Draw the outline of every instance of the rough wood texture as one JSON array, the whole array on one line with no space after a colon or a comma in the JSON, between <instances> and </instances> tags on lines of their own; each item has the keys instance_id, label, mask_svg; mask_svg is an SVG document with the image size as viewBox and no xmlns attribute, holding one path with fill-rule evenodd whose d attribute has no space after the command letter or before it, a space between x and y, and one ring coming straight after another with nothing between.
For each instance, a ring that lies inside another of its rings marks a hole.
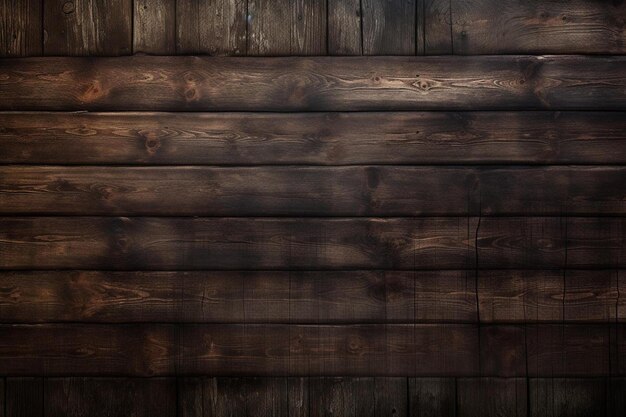
<instances>
[{"instance_id":1,"label":"rough wood texture","mask_svg":"<svg viewBox=\"0 0 626 417\"><path fill-rule=\"evenodd\" d=\"M132 0L44 0L44 15L43 19L44 39L44 55L53 56L109 56L128 55L132 53L132 15Z\"/></svg>"},{"instance_id":2,"label":"rough wood texture","mask_svg":"<svg viewBox=\"0 0 626 417\"><path fill-rule=\"evenodd\" d=\"M410 323L473 322L477 319L473 271L366 271L284 272L276 271L254 272L152 272L43 271L39 272L0 272L0 323L62 322L191 322L256 323ZM497 318L506 322L508 316Z\"/></svg>"},{"instance_id":3,"label":"rough wood texture","mask_svg":"<svg viewBox=\"0 0 626 417\"><path fill-rule=\"evenodd\" d=\"M246 55L247 23L247 0L176 0L176 49L179 54L241 55Z\"/></svg>"},{"instance_id":4,"label":"rough wood texture","mask_svg":"<svg viewBox=\"0 0 626 417\"><path fill-rule=\"evenodd\" d=\"M509 168L407 167L320 167L210 168L206 167L112 168L0 166L0 214L108 215L285 216L373 216L464 215L531 215L604 214L625 215L626 191L620 186L626 182L626 168L617 167Z\"/></svg>"},{"instance_id":5,"label":"rough wood texture","mask_svg":"<svg viewBox=\"0 0 626 417\"><path fill-rule=\"evenodd\" d=\"M0 3L0 57L14 57L35 56L42 55L43 37L42 39L43 31L41 24L42 16L42 0L2 0Z\"/></svg>"},{"instance_id":6,"label":"rough wood texture","mask_svg":"<svg viewBox=\"0 0 626 417\"><path fill-rule=\"evenodd\" d=\"M18 417L43 417L50 414L45 414L44 403L45 383L43 378L7 378L5 381L6 392L3 399L7 401L4 409L7 417L11 416ZM3 415L1 409L0 415Z\"/></svg>"},{"instance_id":7,"label":"rough wood texture","mask_svg":"<svg viewBox=\"0 0 626 417\"><path fill-rule=\"evenodd\" d=\"M451 0L452 14L452 29L454 37L454 52L460 54L485 54L514 53L547 54L623 54L626 50L626 32L624 28L626 17L626 5L621 1L556 0L551 1L501 0Z\"/></svg>"},{"instance_id":8,"label":"rough wood texture","mask_svg":"<svg viewBox=\"0 0 626 417\"><path fill-rule=\"evenodd\" d=\"M363 50L363 55L416 55L416 32L421 29L416 29L416 0L388 0L384 1L370 0L362 0Z\"/></svg>"},{"instance_id":9,"label":"rough wood texture","mask_svg":"<svg viewBox=\"0 0 626 417\"><path fill-rule=\"evenodd\" d=\"M453 42L451 26L451 0L424 0L424 53L427 55L447 55L453 53Z\"/></svg>"},{"instance_id":10,"label":"rough wood texture","mask_svg":"<svg viewBox=\"0 0 626 417\"><path fill-rule=\"evenodd\" d=\"M626 223L623 218L601 217L486 217L482 219L463 217L369 219L365 218L312 219L274 218L199 218L5 217L0 219L0 247L3 253L0 265L1 269L48 269L67 268L90 269L236 269L422 269L507 268L571 268L624 267L624 229Z\"/></svg>"},{"instance_id":11,"label":"rough wood texture","mask_svg":"<svg viewBox=\"0 0 626 417\"><path fill-rule=\"evenodd\" d=\"M623 376L626 371L624 367L610 369L610 363L625 363L626 349L624 325L560 325L488 326L441 324L435 325L365 324L327 326L230 324L202 324L177 325L155 324L109 326L88 324L60 325L0 325L0 334L5 342L0 348L0 366L8 376L52 375L134 375L139 376L190 375L239 376L495 376L502 377ZM613 333L619 335L617 343L611 341Z\"/></svg>"},{"instance_id":12,"label":"rough wood texture","mask_svg":"<svg viewBox=\"0 0 626 417\"><path fill-rule=\"evenodd\" d=\"M456 417L457 405L456 380L449 378L409 378L408 398L409 416L418 417Z\"/></svg>"},{"instance_id":13,"label":"rough wood texture","mask_svg":"<svg viewBox=\"0 0 626 417\"><path fill-rule=\"evenodd\" d=\"M626 112L516 112L326 113L273 114L257 113L46 113L0 113L0 163L21 164L147 164L278 165L415 164L626 164Z\"/></svg>"},{"instance_id":14,"label":"rough wood texture","mask_svg":"<svg viewBox=\"0 0 626 417\"><path fill-rule=\"evenodd\" d=\"M257 56L305 55L327 55L327 19L326 0L248 0L248 55Z\"/></svg>"},{"instance_id":15,"label":"rough wood texture","mask_svg":"<svg viewBox=\"0 0 626 417\"><path fill-rule=\"evenodd\" d=\"M0 326L0 334L6 342L0 348L0 365L6 375L92 375L126 375L149 376L181 374L227 376L248 375L301 375L350 376L476 375L478 371L478 340L476 328L470 325L357 325L331 326L263 325L242 324L237 325L211 325L4 325Z\"/></svg>"},{"instance_id":16,"label":"rough wood texture","mask_svg":"<svg viewBox=\"0 0 626 417\"><path fill-rule=\"evenodd\" d=\"M352 268L445 269L473 267L475 255L473 245L477 219L469 218L380 219L208 218L181 218L7 217L0 219L0 248L3 254L0 265L1 269L54 269L58 268L159 269L348 269ZM607 247L600 241L594 245L581 247L581 253L593 259L595 251L602 251ZM607 226L622 227L621 220L606 220ZM508 251L494 247L505 261L510 258ZM513 262L526 250L519 245L517 254L513 253ZM562 241L551 252L564 253ZM538 265L550 263L552 259L543 260L538 256ZM610 262L602 256L599 261ZM533 240L521 244L532 245Z\"/></svg>"},{"instance_id":17,"label":"rough wood texture","mask_svg":"<svg viewBox=\"0 0 626 417\"><path fill-rule=\"evenodd\" d=\"M552 378L548 379L531 379L529 383L531 415L551 417L562 416L600 416L604 415L619 416L617 412L608 412L611 404L610 398L617 398L610 394L607 386L609 382L605 378L589 379L579 379Z\"/></svg>"},{"instance_id":18,"label":"rough wood texture","mask_svg":"<svg viewBox=\"0 0 626 417\"><path fill-rule=\"evenodd\" d=\"M133 53L140 53L162 55L170 55L176 53L176 32L175 28L176 14L176 3L171 0L134 0L133 43Z\"/></svg>"},{"instance_id":19,"label":"rough wood texture","mask_svg":"<svg viewBox=\"0 0 626 417\"><path fill-rule=\"evenodd\" d=\"M529 415L527 409L527 383L525 379L517 378L460 378L457 383L457 408L459 417L475 417L490 416L525 417Z\"/></svg>"},{"instance_id":20,"label":"rough wood texture","mask_svg":"<svg viewBox=\"0 0 626 417\"><path fill-rule=\"evenodd\" d=\"M90 416L113 416L130 415L139 417L168 416L176 416L176 383L174 379L153 378L149 379L136 379L76 378L69 378L65 379L51 378L46 380L44 402L45 416L58 417L65 416L69 417Z\"/></svg>"},{"instance_id":21,"label":"rough wood texture","mask_svg":"<svg viewBox=\"0 0 626 417\"><path fill-rule=\"evenodd\" d=\"M22 58L0 61L0 78L4 86L0 92L0 110L155 110L271 111L326 110L338 111L410 110L567 109L626 110L626 75L623 70L626 57L549 56L545 57L512 56L476 57L376 57L252 58L162 57L136 56L98 59L46 58Z\"/></svg>"},{"instance_id":22,"label":"rough wood texture","mask_svg":"<svg viewBox=\"0 0 626 417\"><path fill-rule=\"evenodd\" d=\"M328 0L328 55L362 55L362 50L361 6L361 0Z\"/></svg>"}]
</instances>

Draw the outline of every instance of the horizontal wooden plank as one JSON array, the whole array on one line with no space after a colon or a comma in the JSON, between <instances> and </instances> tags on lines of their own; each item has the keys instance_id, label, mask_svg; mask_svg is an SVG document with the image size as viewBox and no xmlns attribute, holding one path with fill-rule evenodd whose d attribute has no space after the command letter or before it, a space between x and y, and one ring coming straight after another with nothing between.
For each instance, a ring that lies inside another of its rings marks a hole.
<instances>
[{"instance_id":1,"label":"horizontal wooden plank","mask_svg":"<svg viewBox=\"0 0 626 417\"><path fill-rule=\"evenodd\" d=\"M0 333L3 343L0 347L0 367L5 375L127 375L150 376L179 374L228 376L247 375L412 375L416 374L437 375L477 374L477 330L470 325L368 325L334 326L248 325L0 325Z\"/></svg>"},{"instance_id":2,"label":"horizontal wooden plank","mask_svg":"<svg viewBox=\"0 0 626 417\"><path fill-rule=\"evenodd\" d=\"M508 54L512 53L551 54L624 54L626 50L626 33L623 28L626 17L626 6L623 2L612 1L561 0L542 2L532 2L521 0L482 0L478 2L469 0L451 0L454 54Z\"/></svg>"},{"instance_id":3,"label":"horizontal wooden plank","mask_svg":"<svg viewBox=\"0 0 626 417\"><path fill-rule=\"evenodd\" d=\"M0 166L0 213L9 214L101 215L290 216L350 216L499 215L626 214L626 190L622 185L626 183L626 167L475 168L459 167L239 167L235 168L183 167L116 167Z\"/></svg>"},{"instance_id":4,"label":"horizontal wooden plank","mask_svg":"<svg viewBox=\"0 0 626 417\"><path fill-rule=\"evenodd\" d=\"M123 270L140 269L163 270L226 269L470 269L475 267L488 269L567 268L623 267L625 258L624 231L626 219L614 217L591 218L575 217L502 217L356 218L176 218L58 217L1 217L0 222L0 269L92 269Z\"/></svg>"},{"instance_id":5,"label":"horizontal wooden plank","mask_svg":"<svg viewBox=\"0 0 626 417\"><path fill-rule=\"evenodd\" d=\"M465 268L472 265L474 254L472 233L478 220L466 218L360 219L230 218L173 218L9 217L0 219L0 269L54 269L58 268L105 269L277 269L390 268L395 267L433 269L446 268Z\"/></svg>"},{"instance_id":6,"label":"horizontal wooden plank","mask_svg":"<svg viewBox=\"0 0 626 417\"><path fill-rule=\"evenodd\" d=\"M257 272L136 272L56 271L28 272L0 272L0 322L9 323L24 322L28 323L57 321L80 322L191 322L254 323L295 323L396 322L405 323L422 322L474 322L477 316L474 277L474 271L312 271L290 272L273 271Z\"/></svg>"},{"instance_id":7,"label":"horizontal wooden plank","mask_svg":"<svg viewBox=\"0 0 626 417\"><path fill-rule=\"evenodd\" d=\"M399 112L305 113L293 114L271 113L101 113L8 112L0 113L0 163L57 164L202 164L227 165L302 164L325 165L369 164L511 164L626 164L626 114L622 112L499 112Z\"/></svg>"},{"instance_id":8,"label":"horizontal wooden plank","mask_svg":"<svg viewBox=\"0 0 626 417\"><path fill-rule=\"evenodd\" d=\"M20 58L0 62L0 110L45 110L246 111L447 110L530 109L579 110L626 109L626 75L623 70L626 57L544 56L422 57L326 57L304 58L168 57L135 56L103 58Z\"/></svg>"},{"instance_id":9,"label":"horizontal wooden plank","mask_svg":"<svg viewBox=\"0 0 626 417\"><path fill-rule=\"evenodd\" d=\"M49 324L45 325L1 325L0 367L7 376L121 375L150 376L183 375L245 376L475 376L521 377L528 375L535 377L624 375L626 369L609 365L626 361L625 325L565 325L485 326L454 324L424 324L420 325L382 324L339 325L332 326L229 324L164 324L122 325Z\"/></svg>"},{"instance_id":10,"label":"horizontal wooden plank","mask_svg":"<svg viewBox=\"0 0 626 417\"><path fill-rule=\"evenodd\" d=\"M474 323L479 319L484 323L592 322L609 323L626 321L626 302L617 295L626 292L626 281L618 279L619 270L574 270L558 271L487 270L473 271L447 270L443 271L269 271L133 272L93 271L22 271L0 272L0 323L89 322L115 323L138 322L281 323ZM475 310L477 298L481 311ZM474 290L478 279L478 294Z\"/></svg>"}]
</instances>

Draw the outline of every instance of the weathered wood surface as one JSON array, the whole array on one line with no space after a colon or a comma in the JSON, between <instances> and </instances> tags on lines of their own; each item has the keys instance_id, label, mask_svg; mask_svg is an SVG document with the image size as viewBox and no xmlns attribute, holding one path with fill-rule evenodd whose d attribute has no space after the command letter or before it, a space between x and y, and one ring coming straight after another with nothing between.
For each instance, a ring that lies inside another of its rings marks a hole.
<instances>
[{"instance_id":1,"label":"weathered wood surface","mask_svg":"<svg viewBox=\"0 0 626 417\"><path fill-rule=\"evenodd\" d=\"M194 272L18 271L0 273L0 323L91 322L113 323L142 322L267 323L473 323L479 320L484 323L579 323L609 323L626 321L626 303L617 296L626 291L626 283L618 270L583 270L551 271L489 270L473 271L448 270L444 271L265 271L243 272L210 271Z\"/></svg>"},{"instance_id":2,"label":"weathered wood surface","mask_svg":"<svg viewBox=\"0 0 626 417\"><path fill-rule=\"evenodd\" d=\"M43 51L46 56L109 56L128 55L132 53L133 37L133 0L83 0L77 1L55 0L44 0L43 29L44 34Z\"/></svg>"},{"instance_id":3,"label":"weathered wood surface","mask_svg":"<svg viewBox=\"0 0 626 417\"><path fill-rule=\"evenodd\" d=\"M379 417L394 415L417 417L508 415L529 406L529 415L556 417L593 416L622 417L624 378L532 378L528 381L505 378L348 378L296 378L274 377L252 378L119 378L7 378L7 414L13 416L94 416L125 415L130 409L138 416L172 417L235 416L262 416L301 417L326 415L331 414L340 417ZM0 382L0 403L4 400ZM0 408L1 416L5 408Z\"/></svg>"},{"instance_id":4,"label":"weathered wood surface","mask_svg":"<svg viewBox=\"0 0 626 417\"><path fill-rule=\"evenodd\" d=\"M370 216L517 215L626 214L626 168L617 167L483 168L479 169L460 167L275 167L255 168L164 167L158 168L98 167L0 166L0 213L76 215L281 216Z\"/></svg>"},{"instance_id":5,"label":"weathered wood surface","mask_svg":"<svg viewBox=\"0 0 626 417\"><path fill-rule=\"evenodd\" d=\"M625 375L626 368L622 365L626 359L625 325L565 325L483 326L456 324L402 324L314 325L196 324L129 324L116 326L87 324L44 324L38 325L0 325L0 334L4 341L0 349L0 365L5 375L14 376L49 375L134 375L139 376L190 375L241 376L480 376L521 377L592 376Z\"/></svg>"},{"instance_id":6,"label":"weathered wood surface","mask_svg":"<svg viewBox=\"0 0 626 417\"><path fill-rule=\"evenodd\" d=\"M176 52L180 54L240 55L245 55L247 51L246 47L247 31L247 6L249 2L245 0L170 0L165 3L175 3L175 25Z\"/></svg>"},{"instance_id":7,"label":"weathered wood surface","mask_svg":"<svg viewBox=\"0 0 626 417\"><path fill-rule=\"evenodd\" d=\"M133 53L140 53L162 55L170 55L176 53L176 26L175 28L177 4L174 0L134 0L133 5L134 9L133 16ZM189 26L188 30L191 36L193 32Z\"/></svg>"},{"instance_id":8,"label":"weathered wood surface","mask_svg":"<svg viewBox=\"0 0 626 417\"><path fill-rule=\"evenodd\" d=\"M2 0L0 3L0 57L13 57L36 56L42 55L42 36L43 32L41 23L42 21L42 0Z\"/></svg>"},{"instance_id":9,"label":"weathered wood surface","mask_svg":"<svg viewBox=\"0 0 626 417\"><path fill-rule=\"evenodd\" d=\"M327 2L328 12L328 55L362 55L362 31L361 4L361 0L330 0Z\"/></svg>"},{"instance_id":10,"label":"weathered wood surface","mask_svg":"<svg viewBox=\"0 0 626 417\"><path fill-rule=\"evenodd\" d=\"M626 110L626 57L539 56L427 57L346 57L341 59L330 57L303 58L169 57L136 56L104 58L22 58L0 61L0 110L56 110L225 111L303 111L445 110L534 109L573 110Z\"/></svg>"},{"instance_id":11,"label":"weathered wood surface","mask_svg":"<svg viewBox=\"0 0 626 417\"><path fill-rule=\"evenodd\" d=\"M625 219L620 217L491 217L369 218L341 218L329 219L309 218L213 218L19 217L0 217L0 269L149 269L153 270L228 269L425 269L506 268L615 268L624 266L625 254L624 235Z\"/></svg>"},{"instance_id":12,"label":"weathered wood surface","mask_svg":"<svg viewBox=\"0 0 626 417\"><path fill-rule=\"evenodd\" d=\"M325 0L248 0L247 5L248 23L247 46L247 54L251 56L317 55L327 55L327 12Z\"/></svg>"},{"instance_id":13,"label":"weathered wood surface","mask_svg":"<svg viewBox=\"0 0 626 417\"><path fill-rule=\"evenodd\" d=\"M596 1L574 0L533 1L521 0L451 0L453 44L455 54L506 54L514 53L563 54L624 54L626 45L626 32L623 27L626 20L626 5L620 1Z\"/></svg>"},{"instance_id":14,"label":"weathered wood surface","mask_svg":"<svg viewBox=\"0 0 626 417\"><path fill-rule=\"evenodd\" d=\"M416 55L416 34L421 28L416 28L416 6L417 0L389 0L385 1L371 0L361 0L362 15L363 55Z\"/></svg>"},{"instance_id":15,"label":"weathered wood surface","mask_svg":"<svg viewBox=\"0 0 626 417\"><path fill-rule=\"evenodd\" d=\"M0 113L0 163L35 164L150 164L273 165L426 164L626 164L626 112L485 112L301 113L297 114L257 113Z\"/></svg>"}]
</instances>

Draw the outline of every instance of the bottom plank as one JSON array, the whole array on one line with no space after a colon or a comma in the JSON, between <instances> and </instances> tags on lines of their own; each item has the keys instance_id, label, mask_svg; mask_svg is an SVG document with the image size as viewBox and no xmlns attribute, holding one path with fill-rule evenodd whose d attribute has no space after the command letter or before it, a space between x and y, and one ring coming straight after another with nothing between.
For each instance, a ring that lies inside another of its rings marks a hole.
<instances>
[{"instance_id":1,"label":"bottom plank","mask_svg":"<svg viewBox=\"0 0 626 417\"><path fill-rule=\"evenodd\" d=\"M0 382L0 401L6 400L5 407L0 407L0 415L26 417L121 416L125 415L159 417L208 417L212 416L299 417L331 416L336 417L429 417L514 416L553 417L595 416L622 417L626 412L624 397L626 378L539 378L384 378L362 377L308 378L286 377L254 378L209 377L193 378L71 378L8 378L5 383Z\"/></svg>"}]
</instances>

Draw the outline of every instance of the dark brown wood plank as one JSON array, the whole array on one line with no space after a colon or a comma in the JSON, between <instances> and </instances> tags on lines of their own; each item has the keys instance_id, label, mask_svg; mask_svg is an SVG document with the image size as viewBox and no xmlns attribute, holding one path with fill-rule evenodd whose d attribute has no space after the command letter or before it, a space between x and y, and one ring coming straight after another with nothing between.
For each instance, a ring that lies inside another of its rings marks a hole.
<instances>
[{"instance_id":1,"label":"dark brown wood plank","mask_svg":"<svg viewBox=\"0 0 626 417\"><path fill-rule=\"evenodd\" d=\"M3 399L6 399L5 407L0 412L2 416L2 411L6 409L6 416L19 417L45 417L44 393L45 391L43 378L7 378L5 382L6 392Z\"/></svg>"},{"instance_id":2,"label":"dark brown wood plank","mask_svg":"<svg viewBox=\"0 0 626 417\"><path fill-rule=\"evenodd\" d=\"M626 182L626 167L481 168L451 167L266 167L262 168L171 167L152 168L148 167L78 167L0 166L0 213L75 215L184 215L207 216L375 216L508 215L625 214L626 191L620 186Z\"/></svg>"},{"instance_id":3,"label":"dark brown wood plank","mask_svg":"<svg viewBox=\"0 0 626 417\"><path fill-rule=\"evenodd\" d=\"M490 0L477 2L468 0L451 0L453 22L454 52L462 54L499 54L506 53L557 54L622 54L626 52L626 33L623 28L626 17L626 5L622 2L573 0L560 0L545 2L532 2L521 0Z\"/></svg>"},{"instance_id":4,"label":"dark brown wood plank","mask_svg":"<svg viewBox=\"0 0 626 417\"><path fill-rule=\"evenodd\" d=\"M624 311L615 310L618 306L618 274L622 271L614 270L591 271L587 270L572 270L562 271L482 271L478 274L479 280L479 288L478 292L481 320L485 322L558 322L562 321L573 322L611 322L626 319L623 315Z\"/></svg>"},{"instance_id":5,"label":"dark brown wood plank","mask_svg":"<svg viewBox=\"0 0 626 417\"><path fill-rule=\"evenodd\" d=\"M162 55L170 55L176 53L176 30L175 26L176 18L176 2L169 0L134 0L133 29L133 53L140 53Z\"/></svg>"},{"instance_id":6,"label":"dark brown wood plank","mask_svg":"<svg viewBox=\"0 0 626 417\"><path fill-rule=\"evenodd\" d=\"M389 271L284 272L278 271L254 272L140 272L54 271L31 272L0 272L0 322L9 323L60 322L179 322L256 323L293 323L394 322L403 323L422 322L473 322L477 318L475 299L473 273L462 271L421 271L417 272Z\"/></svg>"},{"instance_id":7,"label":"dark brown wood plank","mask_svg":"<svg viewBox=\"0 0 626 417\"><path fill-rule=\"evenodd\" d=\"M424 0L424 53L427 55L444 55L453 53L453 43L451 23L451 4L450 0Z\"/></svg>"},{"instance_id":8,"label":"dark brown wood plank","mask_svg":"<svg viewBox=\"0 0 626 417\"><path fill-rule=\"evenodd\" d=\"M567 378L544 378L536 379L532 378L530 382L530 399L531 415L551 417L562 416L574 417L579 416L601 416L605 415L618 416L619 414L607 414L607 389L608 381L604 378L581 379Z\"/></svg>"},{"instance_id":9,"label":"dark brown wood plank","mask_svg":"<svg viewBox=\"0 0 626 417\"><path fill-rule=\"evenodd\" d=\"M361 164L511 164L626 164L626 114L621 112L540 112L322 113L282 114L250 113L47 113L0 113L0 163L57 164L200 164L227 165L299 164L330 165Z\"/></svg>"},{"instance_id":10,"label":"dark brown wood plank","mask_svg":"<svg viewBox=\"0 0 626 417\"><path fill-rule=\"evenodd\" d=\"M60 0L44 0L44 14L43 18L44 38L44 55L53 56L109 56L128 55L132 53L132 25L133 7L132 0L107 0L103 1L89 0L72 1Z\"/></svg>"},{"instance_id":11,"label":"dark brown wood plank","mask_svg":"<svg viewBox=\"0 0 626 417\"><path fill-rule=\"evenodd\" d=\"M0 349L0 365L7 375L25 376L32 375L126 375L149 376L166 375L267 376L278 375L342 376L477 375L477 358L478 348L476 327L469 325L362 325L336 326L267 325L232 325L1 325L0 333L4 342Z\"/></svg>"},{"instance_id":12,"label":"dark brown wood plank","mask_svg":"<svg viewBox=\"0 0 626 417\"><path fill-rule=\"evenodd\" d=\"M527 384L525 379L521 378L459 378L457 384L457 403L458 417L506 416L517 417L525 417L529 415L527 409Z\"/></svg>"},{"instance_id":13,"label":"dark brown wood plank","mask_svg":"<svg viewBox=\"0 0 626 417\"><path fill-rule=\"evenodd\" d=\"M202 269L355 269L365 268L406 269L461 269L473 267L474 255L473 245L477 219L469 218L358 219L230 218L175 218L9 217L0 219L0 269L48 269L67 268L90 269ZM600 251L604 247L599 241L595 248Z\"/></svg>"},{"instance_id":14,"label":"dark brown wood plank","mask_svg":"<svg viewBox=\"0 0 626 417\"><path fill-rule=\"evenodd\" d=\"M362 55L362 50L361 8L361 0L328 0L328 55Z\"/></svg>"},{"instance_id":15,"label":"dark brown wood plank","mask_svg":"<svg viewBox=\"0 0 626 417\"><path fill-rule=\"evenodd\" d=\"M246 55L247 23L246 13L247 0L176 0L176 49L179 54L241 55Z\"/></svg>"},{"instance_id":16,"label":"dark brown wood plank","mask_svg":"<svg viewBox=\"0 0 626 417\"><path fill-rule=\"evenodd\" d=\"M5 409L6 411L5 400L6 396L5 391L5 378L0 378L0 415L1 417L5 417Z\"/></svg>"},{"instance_id":17,"label":"dark brown wood plank","mask_svg":"<svg viewBox=\"0 0 626 417\"><path fill-rule=\"evenodd\" d=\"M141 379L101 378L51 378L45 380L45 395L44 400L45 416L49 417L110 416L130 415L140 417L173 417L177 415L176 404L176 382L173 378L165 379L161 378Z\"/></svg>"},{"instance_id":18,"label":"dark brown wood plank","mask_svg":"<svg viewBox=\"0 0 626 417\"><path fill-rule=\"evenodd\" d=\"M331 415L339 417L357 417L364 416L379 417L392 415L407 416L407 378L310 378L310 399L311 403L310 412L311 417L318 417Z\"/></svg>"},{"instance_id":19,"label":"dark brown wood plank","mask_svg":"<svg viewBox=\"0 0 626 417\"><path fill-rule=\"evenodd\" d=\"M528 373L532 377L553 376L569 376L573 377L586 376L606 376L611 374L620 375L623 370L611 370L611 363L624 361L625 350L610 334L623 332L622 325L614 326L595 324L597 325L527 325L525 337L527 349Z\"/></svg>"},{"instance_id":20,"label":"dark brown wood plank","mask_svg":"<svg viewBox=\"0 0 626 417\"><path fill-rule=\"evenodd\" d=\"M243 58L134 56L111 58L17 58L0 62L0 110L62 110L225 111L307 111L330 110L334 111L415 110L487 110L491 109L626 110L626 76L622 70L626 57L549 56L545 57L513 56L454 57L387 57Z\"/></svg>"},{"instance_id":21,"label":"dark brown wood plank","mask_svg":"<svg viewBox=\"0 0 626 417\"><path fill-rule=\"evenodd\" d=\"M42 13L42 0L2 0L0 3L1 18L0 19L0 57L4 57L35 56L42 55L43 40Z\"/></svg>"},{"instance_id":22,"label":"dark brown wood plank","mask_svg":"<svg viewBox=\"0 0 626 417\"><path fill-rule=\"evenodd\" d=\"M184 417L223 416L306 416L308 410L307 391L292 389L294 384L303 383L307 384L308 380L297 378L185 378L180 381L179 390L179 416Z\"/></svg>"},{"instance_id":23,"label":"dark brown wood plank","mask_svg":"<svg viewBox=\"0 0 626 417\"><path fill-rule=\"evenodd\" d=\"M626 392L626 378L609 378L608 381L608 402L607 400L608 415L612 417L616 417L624 415L626 412L626 396L624 396L624 392Z\"/></svg>"},{"instance_id":24,"label":"dark brown wood plank","mask_svg":"<svg viewBox=\"0 0 626 417\"><path fill-rule=\"evenodd\" d=\"M409 401L409 416L414 417L456 417L456 383L454 378L410 378L408 395Z\"/></svg>"},{"instance_id":25,"label":"dark brown wood plank","mask_svg":"<svg viewBox=\"0 0 626 417\"><path fill-rule=\"evenodd\" d=\"M362 0L363 55L416 55L416 0L389 0L385 1L369 0Z\"/></svg>"},{"instance_id":26,"label":"dark brown wood plank","mask_svg":"<svg viewBox=\"0 0 626 417\"><path fill-rule=\"evenodd\" d=\"M489 376L518 377L526 375L526 365L527 357L525 331L524 326L507 326L501 325L493 326L480 326L480 362L481 376Z\"/></svg>"},{"instance_id":27,"label":"dark brown wood plank","mask_svg":"<svg viewBox=\"0 0 626 417\"><path fill-rule=\"evenodd\" d=\"M533 267L570 268L621 267L625 255L624 230L626 224L621 218L545 217L513 217L509 218L495 217L483 217L477 228L477 263L480 268L499 269L497 268L514 269Z\"/></svg>"},{"instance_id":28,"label":"dark brown wood plank","mask_svg":"<svg viewBox=\"0 0 626 417\"><path fill-rule=\"evenodd\" d=\"M327 13L325 0L248 0L248 36L247 49L248 55L261 56L302 55L327 55Z\"/></svg>"}]
</instances>

